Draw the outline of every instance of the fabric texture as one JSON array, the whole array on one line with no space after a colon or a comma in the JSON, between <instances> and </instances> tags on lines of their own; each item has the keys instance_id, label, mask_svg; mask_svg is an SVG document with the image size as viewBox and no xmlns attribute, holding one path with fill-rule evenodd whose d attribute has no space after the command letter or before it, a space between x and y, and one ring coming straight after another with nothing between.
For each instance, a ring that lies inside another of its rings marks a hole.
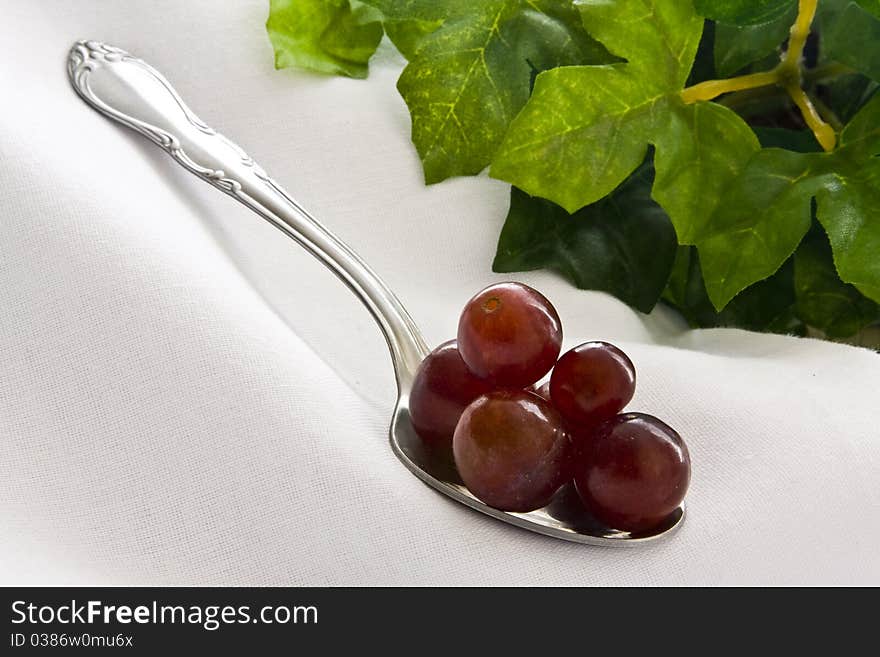
<instances>
[{"instance_id":1,"label":"fabric texture","mask_svg":"<svg viewBox=\"0 0 880 657\"><path fill-rule=\"evenodd\" d=\"M76 97L65 78L66 51L79 37L103 40L141 56L165 74L201 119L235 140L321 220L364 257L398 294L433 346L454 335L459 308L479 288L504 278L489 269L507 203L507 186L482 175L424 187L405 105L394 88L402 60L384 46L366 82L275 69L265 29L268 2L3 0L0 36L6 55L0 63L0 359L0 584L479 585L880 584L880 429L878 425L879 356L867 350L817 341L726 330L689 331L664 308L644 317L604 294L578 291L548 272L516 275L550 297L562 315L566 348L592 338L613 341L628 351L638 368L639 388L630 408L659 415L682 432L694 460L688 521L672 540L629 550L593 548L540 537L477 514L425 487L394 458L387 444L387 428L396 393L385 343L368 314L332 274L267 223L189 174L149 142L100 116Z\"/></svg>"}]
</instances>

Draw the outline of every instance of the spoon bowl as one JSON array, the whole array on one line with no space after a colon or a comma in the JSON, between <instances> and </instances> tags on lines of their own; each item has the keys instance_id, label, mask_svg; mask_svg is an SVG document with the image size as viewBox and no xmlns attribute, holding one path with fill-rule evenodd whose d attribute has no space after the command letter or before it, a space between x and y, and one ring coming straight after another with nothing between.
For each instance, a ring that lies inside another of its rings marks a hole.
<instances>
[{"instance_id":1,"label":"spoon bowl","mask_svg":"<svg viewBox=\"0 0 880 657\"><path fill-rule=\"evenodd\" d=\"M593 545L631 546L668 536L681 526L685 512L682 504L662 526L638 535L601 526L587 514L571 485L563 487L545 508L526 513L503 512L488 506L472 495L462 483L448 454L432 453L415 433L410 417L409 396L416 370L429 351L417 327L392 291L352 250L320 224L238 146L205 124L189 109L165 77L147 63L118 48L96 41L77 41L69 52L68 69L70 81L81 98L96 110L147 137L189 171L248 207L314 255L347 285L373 315L388 342L399 392L389 432L391 448L400 461L416 476L430 487L470 508L517 527L556 538Z\"/></svg>"}]
</instances>

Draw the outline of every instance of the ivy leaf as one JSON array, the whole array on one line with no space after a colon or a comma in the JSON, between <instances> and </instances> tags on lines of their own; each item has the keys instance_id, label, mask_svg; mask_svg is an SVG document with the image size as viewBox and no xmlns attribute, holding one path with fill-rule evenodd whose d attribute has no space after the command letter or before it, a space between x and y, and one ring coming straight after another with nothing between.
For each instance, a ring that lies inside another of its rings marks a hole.
<instances>
[{"instance_id":1,"label":"ivy leaf","mask_svg":"<svg viewBox=\"0 0 880 657\"><path fill-rule=\"evenodd\" d=\"M367 4L371 5L380 11L387 19L396 20L416 20L428 22L460 19L468 14L472 10L475 3L471 0L437 0L433 2L426 0L362 0Z\"/></svg>"},{"instance_id":2,"label":"ivy leaf","mask_svg":"<svg viewBox=\"0 0 880 657\"><path fill-rule=\"evenodd\" d=\"M409 61L415 58L426 37L438 29L442 24L443 20L420 20L416 19L406 20L392 20L386 19L383 23L385 33L401 54Z\"/></svg>"},{"instance_id":3,"label":"ivy leaf","mask_svg":"<svg viewBox=\"0 0 880 657\"><path fill-rule=\"evenodd\" d=\"M855 0L861 7L875 15L875 16L880 17L880 0Z\"/></svg>"},{"instance_id":4,"label":"ivy leaf","mask_svg":"<svg viewBox=\"0 0 880 657\"><path fill-rule=\"evenodd\" d=\"M834 15L825 28L823 36L823 47L827 57L861 72L875 80L880 81L880 20L852 1L840 12Z\"/></svg>"},{"instance_id":5,"label":"ivy leaf","mask_svg":"<svg viewBox=\"0 0 880 657\"><path fill-rule=\"evenodd\" d=\"M510 122L529 98L530 63L540 69L605 60L608 56L586 33L570 3L563 0L486 0L477 4L457 0L369 0L389 19L416 19L420 21L443 21L439 27L422 39L417 49L410 49L411 60L398 81L398 89L409 107L412 118L412 138L422 160L426 182L430 184L452 176L477 173L488 165Z\"/></svg>"},{"instance_id":6,"label":"ivy leaf","mask_svg":"<svg viewBox=\"0 0 880 657\"><path fill-rule=\"evenodd\" d=\"M665 114L655 119L653 141L657 149L655 160L657 174L653 192L654 197L669 214L676 229L680 244L693 244L711 220L731 179L738 174L760 147L757 137L742 119L725 107L714 103L700 103L684 106L676 97L667 101Z\"/></svg>"},{"instance_id":7,"label":"ivy leaf","mask_svg":"<svg viewBox=\"0 0 880 657\"><path fill-rule=\"evenodd\" d=\"M654 172L650 162L646 162L610 196L571 215L553 202L531 196L512 187L510 210L501 233L493 268L497 272L525 271L544 268L557 271L579 288L605 291L643 312L650 312L658 301L670 272L676 252L676 235L668 216L649 196Z\"/></svg>"},{"instance_id":8,"label":"ivy leaf","mask_svg":"<svg viewBox=\"0 0 880 657\"><path fill-rule=\"evenodd\" d=\"M532 97L512 125L493 163L491 175L505 180L532 195L550 199L572 213L607 196L643 161L650 143L656 146L654 197L669 214L682 244L691 244L713 213L727 184L760 148L757 138L742 119L725 107L712 103L683 104L679 95L693 62L703 22L686 3L671 3L660 0L624 0L611 4L582 4L585 24L611 52L627 59L621 64L561 68L539 74ZM641 8L647 4L653 11L650 17L636 22L623 20Z\"/></svg>"},{"instance_id":9,"label":"ivy leaf","mask_svg":"<svg viewBox=\"0 0 880 657\"><path fill-rule=\"evenodd\" d=\"M767 23L778 19L790 11L792 6L797 4L797 0L695 0L694 4L697 10L702 16L726 23L738 25L754 25Z\"/></svg>"},{"instance_id":10,"label":"ivy leaf","mask_svg":"<svg viewBox=\"0 0 880 657\"><path fill-rule=\"evenodd\" d=\"M822 159L823 188L817 197L818 207L817 217L830 237L836 267L843 281L855 285L864 295L880 303L880 196L880 96L876 96L858 113L842 133L838 150Z\"/></svg>"},{"instance_id":11,"label":"ivy leaf","mask_svg":"<svg viewBox=\"0 0 880 657\"><path fill-rule=\"evenodd\" d=\"M357 78L365 78L368 71L367 62L375 51L382 37L383 29L379 20L363 20L370 8L362 6L353 9L348 0L270 0L270 10L266 28L275 53L275 68L300 67L323 73L339 74Z\"/></svg>"},{"instance_id":12,"label":"ivy leaf","mask_svg":"<svg viewBox=\"0 0 880 657\"><path fill-rule=\"evenodd\" d=\"M393 0L362 0L383 15L383 25L386 34L398 50L408 61L413 59L428 35L440 28L446 20L461 18L467 11L468 3L463 1L448 0L431 4L417 1Z\"/></svg>"},{"instance_id":13,"label":"ivy leaf","mask_svg":"<svg viewBox=\"0 0 880 657\"><path fill-rule=\"evenodd\" d=\"M579 4L587 30L611 52L627 61L611 65L566 67L543 72L537 77L532 97L514 121L494 159L490 173L532 194L553 200L571 213L610 194L645 158L648 146L657 133L658 120L666 120L672 97L682 89L691 68L704 24L688 2L665 2L661 0L622 0L612 3ZM645 16L636 22L631 16Z\"/></svg>"},{"instance_id":14,"label":"ivy leaf","mask_svg":"<svg viewBox=\"0 0 880 657\"><path fill-rule=\"evenodd\" d=\"M779 148L803 153L816 152L822 152L822 147L817 141L813 132L809 130L791 130L783 128L758 126L753 129L763 148Z\"/></svg>"},{"instance_id":15,"label":"ivy leaf","mask_svg":"<svg viewBox=\"0 0 880 657\"><path fill-rule=\"evenodd\" d=\"M860 74L849 74L836 79L823 86L828 95L830 103L838 117L845 122L849 122L858 112L874 95L880 88L880 84Z\"/></svg>"},{"instance_id":16,"label":"ivy leaf","mask_svg":"<svg viewBox=\"0 0 880 657\"><path fill-rule=\"evenodd\" d=\"M794 282L796 298L797 314L806 323L822 331L830 338L846 338L854 335L867 326L880 319L880 305L864 297L854 286L843 283L836 272L832 259L832 252L826 236L817 230L798 249L794 257Z\"/></svg>"},{"instance_id":17,"label":"ivy leaf","mask_svg":"<svg viewBox=\"0 0 880 657\"><path fill-rule=\"evenodd\" d=\"M662 298L665 302L678 310L692 327L727 327L787 334L805 335L807 329L795 313L794 270L791 260L786 263L772 276L751 286L742 292L721 312L716 311L708 297L703 278L698 253L694 247L679 247L672 272Z\"/></svg>"},{"instance_id":18,"label":"ivy leaf","mask_svg":"<svg viewBox=\"0 0 880 657\"><path fill-rule=\"evenodd\" d=\"M788 38L790 27L793 23L796 15L796 4L791 4L787 11L774 20L758 25L734 25L718 22L715 27L715 48L714 55L717 74L722 77L730 77L748 65L758 61L778 50L783 42Z\"/></svg>"},{"instance_id":19,"label":"ivy leaf","mask_svg":"<svg viewBox=\"0 0 880 657\"><path fill-rule=\"evenodd\" d=\"M880 300L880 191L880 98L875 96L842 132L838 149L832 153L800 153L772 148L756 152L739 176L730 184L714 214L694 240L700 252L708 294L717 309L721 309L744 288L772 274L791 256L810 227L812 200L817 202L817 217L830 237L836 265L843 281L853 284L870 299Z\"/></svg>"},{"instance_id":20,"label":"ivy leaf","mask_svg":"<svg viewBox=\"0 0 880 657\"><path fill-rule=\"evenodd\" d=\"M750 285L773 274L795 250L810 226L812 199L821 187L821 180L811 175L811 155L771 148L758 152L745 169L732 183L702 232L695 241L700 254L708 293L716 309L721 310L741 291Z\"/></svg>"}]
</instances>

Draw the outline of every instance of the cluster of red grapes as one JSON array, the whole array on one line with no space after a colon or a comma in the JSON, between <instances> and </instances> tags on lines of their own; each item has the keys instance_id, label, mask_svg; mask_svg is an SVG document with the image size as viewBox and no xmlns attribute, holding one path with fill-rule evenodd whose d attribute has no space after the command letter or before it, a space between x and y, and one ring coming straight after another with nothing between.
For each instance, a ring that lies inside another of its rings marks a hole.
<instances>
[{"instance_id":1,"label":"cluster of red grapes","mask_svg":"<svg viewBox=\"0 0 880 657\"><path fill-rule=\"evenodd\" d=\"M602 524L631 533L648 530L662 523L682 502L690 480L690 460L686 446L677 432L655 417L638 413L620 414L635 392L635 368L630 360L619 348L604 342L586 342L559 357L562 340L561 322L552 304L537 291L520 283L503 283L487 287L468 302L460 317L457 339L444 343L425 358L416 375L410 399L412 424L423 441L434 449L451 450L462 481L474 495L488 505L506 511L525 512L544 507L564 484L573 481L585 508ZM538 382L552 369L549 381L540 386Z\"/></svg>"}]
</instances>

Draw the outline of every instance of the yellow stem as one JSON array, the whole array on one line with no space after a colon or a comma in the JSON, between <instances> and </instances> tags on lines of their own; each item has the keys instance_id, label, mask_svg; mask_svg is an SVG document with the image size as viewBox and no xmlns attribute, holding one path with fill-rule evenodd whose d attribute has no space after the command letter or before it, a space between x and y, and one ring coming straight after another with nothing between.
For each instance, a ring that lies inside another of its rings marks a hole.
<instances>
[{"instance_id":1,"label":"yellow stem","mask_svg":"<svg viewBox=\"0 0 880 657\"><path fill-rule=\"evenodd\" d=\"M801 60L806 42L811 30L811 26L817 10L818 0L799 0L799 11L795 22L791 29L790 33L789 46L783 62L783 66L797 67L799 69Z\"/></svg>"},{"instance_id":2,"label":"yellow stem","mask_svg":"<svg viewBox=\"0 0 880 657\"><path fill-rule=\"evenodd\" d=\"M700 83L687 88L682 92L681 97L687 105L695 102L711 100L723 94L772 85L778 83L778 75L775 70L767 72L755 73L724 80L711 80Z\"/></svg>"},{"instance_id":3,"label":"yellow stem","mask_svg":"<svg viewBox=\"0 0 880 657\"><path fill-rule=\"evenodd\" d=\"M818 0L799 0L799 12L790 32L789 46L781 63L771 71L750 74L725 80L709 80L684 89L681 93L682 100L687 104L712 100L723 94L775 85L783 87L801 111L805 121L814 133L818 141L825 151L833 150L838 139L833 128L825 122L801 86L802 78L801 64L803 53L817 9Z\"/></svg>"},{"instance_id":4,"label":"yellow stem","mask_svg":"<svg viewBox=\"0 0 880 657\"><path fill-rule=\"evenodd\" d=\"M824 121L809 98L804 90L798 84L786 85L786 90L800 110L807 124L814 133L818 142L826 152L832 151L836 147L837 137L835 131L829 124Z\"/></svg>"}]
</instances>

